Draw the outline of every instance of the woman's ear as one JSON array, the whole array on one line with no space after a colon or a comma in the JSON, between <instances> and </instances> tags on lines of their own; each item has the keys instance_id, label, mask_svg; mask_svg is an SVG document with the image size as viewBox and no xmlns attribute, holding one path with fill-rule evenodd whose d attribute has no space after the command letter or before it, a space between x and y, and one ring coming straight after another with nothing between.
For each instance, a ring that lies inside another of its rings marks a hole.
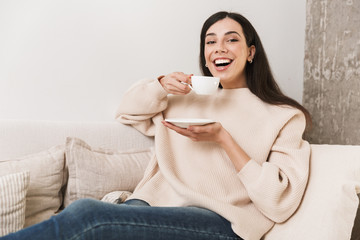
<instances>
[{"instance_id":1,"label":"woman's ear","mask_svg":"<svg viewBox=\"0 0 360 240\"><path fill-rule=\"evenodd\" d=\"M249 48L249 52L248 61L251 62L252 62L255 55L256 49L254 45L251 45Z\"/></svg>"}]
</instances>

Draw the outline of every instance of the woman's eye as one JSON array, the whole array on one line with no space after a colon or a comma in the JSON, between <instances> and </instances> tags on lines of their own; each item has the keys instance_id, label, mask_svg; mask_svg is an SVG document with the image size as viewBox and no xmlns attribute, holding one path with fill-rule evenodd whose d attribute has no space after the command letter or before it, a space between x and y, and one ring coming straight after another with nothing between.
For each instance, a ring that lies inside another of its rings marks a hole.
<instances>
[{"instance_id":1,"label":"woman's eye","mask_svg":"<svg viewBox=\"0 0 360 240\"><path fill-rule=\"evenodd\" d=\"M238 42L238 39L230 39L227 41L232 42Z\"/></svg>"},{"instance_id":2,"label":"woman's eye","mask_svg":"<svg viewBox=\"0 0 360 240\"><path fill-rule=\"evenodd\" d=\"M216 42L212 40L209 41L207 41L206 44L214 44Z\"/></svg>"}]
</instances>

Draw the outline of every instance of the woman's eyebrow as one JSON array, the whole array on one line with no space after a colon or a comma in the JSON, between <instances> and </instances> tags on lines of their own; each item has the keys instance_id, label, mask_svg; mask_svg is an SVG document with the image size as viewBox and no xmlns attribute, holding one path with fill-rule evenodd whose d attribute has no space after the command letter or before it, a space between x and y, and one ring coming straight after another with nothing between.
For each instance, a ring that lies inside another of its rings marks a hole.
<instances>
[{"instance_id":1,"label":"woman's eyebrow","mask_svg":"<svg viewBox=\"0 0 360 240\"><path fill-rule=\"evenodd\" d=\"M226 32L225 35L236 34L240 36L241 36L238 32L234 31L228 31L230 32Z\"/></svg>"},{"instance_id":2,"label":"woman's eyebrow","mask_svg":"<svg viewBox=\"0 0 360 240\"><path fill-rule=\"evenodd\" d=\"M224 34L225 35L236 34L240 36L241 36L238 32L234 31L229 31ZM210 36L216 36L216 34L214 33L208 33L208 35L207 33L205 37Z\"/></svg>"},{"instance_id":3,"label":"woman's eyebrow","mask_svg":"<svg viewBox=\"0 0 360 240\"><path fill-rule=\"evenodd\" d=\"M205 37L210 36L216 36L216 34L214 33L208 33L208 35L207 33Z\"/></svg>"}]
</instances>

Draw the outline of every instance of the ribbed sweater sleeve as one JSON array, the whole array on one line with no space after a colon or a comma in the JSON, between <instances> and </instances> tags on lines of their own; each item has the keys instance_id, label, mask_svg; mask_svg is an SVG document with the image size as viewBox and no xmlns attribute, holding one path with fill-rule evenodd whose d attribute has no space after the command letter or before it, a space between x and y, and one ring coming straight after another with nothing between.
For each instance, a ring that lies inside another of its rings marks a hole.
<instances>
[{"instance_id":1,"label":"ribbed sweater sleeve","mask_svg":"<svg viewBox=\"0 0 360 240\"><path fill-rule=\"evenodd\" d=\"M168 101L167 98L167 93L160 84L158 80L150 79L145 79L140 81L135 84L125 93L117 110L115 118L121 123L131 125L147 136L154 136L155 132L155 126L154 122L160 122L162 119L162 114L161 112L167 108Z\"/></svg>"},{"instance_id":2,"label":"ribbed sweater sleeve","mask_svg":"<svg viewBox=\"0 0 360 240\"><path fill-rule=\"evenodd\" d=\"M272 147L267 161L261 165L252 159L238 174L246 189L250 198L258 209L266 216L275 222L282 222L289 218L295 211L299 205L307 183L308 177L310 147L307 141L302 140L302 136L305 126L305 119L303 114L298 110L282 128Z\"/></svg>"}]
</instances>

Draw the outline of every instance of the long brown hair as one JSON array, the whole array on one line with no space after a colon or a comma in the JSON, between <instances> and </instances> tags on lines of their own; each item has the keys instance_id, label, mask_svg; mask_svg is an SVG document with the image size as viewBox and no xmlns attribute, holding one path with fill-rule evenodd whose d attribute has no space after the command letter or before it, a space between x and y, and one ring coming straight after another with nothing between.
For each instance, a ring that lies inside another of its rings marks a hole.
<instances>
[{"instance_id":1,"label":"long brown hair","mask_svg":"<svg viewBox=\"0 0 360 240\"><path fill-rule=\"evenodd\" d=\"M239 23L242 27L248 48L254 44L256 51L253 60L251 64L248 62L245 67L247 85L250 91L266 103L277 105L288 105L297 108L303 112L305 116L307 124L311 126L311 118L310 114L303 106L293 99L285 95L280 89L273 76L266 54L259 37L256 31L250 22L240 14L222 11L214 14L206 20L202 28L200 39L200 66L202 73L206 76L213 76L205 65L206 64L204 52L205 44L205 38L207 30L215 23L225 18L230 18Z\"/></svg>"}]
</instances>

